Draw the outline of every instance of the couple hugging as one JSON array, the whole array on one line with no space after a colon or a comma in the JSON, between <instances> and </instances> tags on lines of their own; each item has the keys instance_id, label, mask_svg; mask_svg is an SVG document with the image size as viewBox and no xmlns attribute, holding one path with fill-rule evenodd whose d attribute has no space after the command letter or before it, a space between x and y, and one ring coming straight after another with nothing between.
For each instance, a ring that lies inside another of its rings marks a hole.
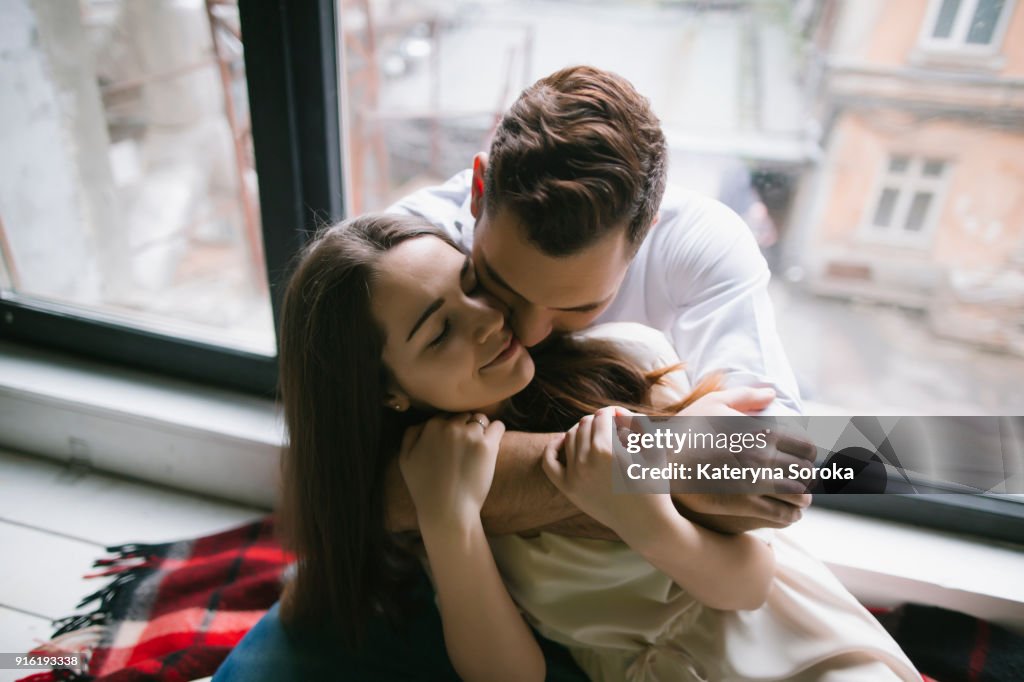
<instances>
[{"instance_id":1,"label":"couple hugging","mask_svg":"<svg viewBox=\"0 0 1024 682\"><path fill-rule=\"evenodd\" d=\"M497 127L490 151L445 184L410 195L386 213L362 216L321 231L303 250L285 295L280 336L281 386L289 443L284 455L282 521L299 559L281 600L235 649L214 681L241 680L829 680L921 680L895 642L824 566L779 530L799 518L809 495L618 495L611 492L613 420L619 409L648 414L795 414L800 409L794 380L775 330L766 288L769 272L746 225L715 200L665 190L667 143L647 101L623 78L588 66L562 70L525 89ZM773 465L808 457L775 449Z\"/></svg>"}]
</instances>

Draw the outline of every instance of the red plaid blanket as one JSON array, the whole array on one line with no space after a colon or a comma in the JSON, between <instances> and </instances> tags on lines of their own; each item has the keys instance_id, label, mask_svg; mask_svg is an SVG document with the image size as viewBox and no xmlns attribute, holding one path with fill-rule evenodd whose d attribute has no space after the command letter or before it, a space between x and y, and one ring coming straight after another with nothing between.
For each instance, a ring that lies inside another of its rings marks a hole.
<instances>
[{"instance_id":1,"label":"red plaid blanket","mask_svg":"<svg viewBox=\"0 0 1024 682\"><path fill-rule=\"evenodd\" d=\"M82 600L79 607L98 601L97 610L57 621L58 629L52 640L35 651L39 654L85 653L88 657L88 672L52 671L26 677L20 682L55 682L62 680L109 682L159 681L184 682L213 674L232 648L279 597L284 570L293 558L276 542L270 517L259 522L203 538L157 545L132 544L108 548L115 556L94 562L102 570L93 576L115 576L107 586ZM1021 682L1024 678L1024 638L973 617L934 607L905 605L894 610L871 609L927 679L945 682Z\"/></svg>"},{"instance_id":2,"label":"red plaid blanket","mask_svg":"<svg viewBox=\"0 0 1024 682\"><path fill-rule=\"evenodd\" d=\"M283 571L293 558L281 548L274 535L271 518L207 537L155 545L131 544L107 548L115 556L94 562L101 570L88 577L116 576L107 586L81 600L79 608L96 602L96 610L57 621L53 639L35 650L37 654L81 653L88 657L87 672L60 670L31 675L20 682L54 682L58 680L93 680L107 682L154 680L182 682L212 675L230 651L280 596Z\"/></svg>"}]
</instances>

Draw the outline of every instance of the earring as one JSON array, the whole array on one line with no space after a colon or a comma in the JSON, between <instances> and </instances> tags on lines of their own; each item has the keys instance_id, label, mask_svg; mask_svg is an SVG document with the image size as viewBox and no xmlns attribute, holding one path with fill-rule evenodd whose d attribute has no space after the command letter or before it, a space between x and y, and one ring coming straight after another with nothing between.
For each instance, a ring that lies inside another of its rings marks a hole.
<instances>
[{"instance_id":1,"label":"earring","mask_svg":"<svg viewBox=\"0 0 1024 682\"><path fill-rule=\"evenodd\" d=\"M390 405L391 408L396 411L402 411L401 405L397 402L392 402Z\"/></svg>"}]
</instances>

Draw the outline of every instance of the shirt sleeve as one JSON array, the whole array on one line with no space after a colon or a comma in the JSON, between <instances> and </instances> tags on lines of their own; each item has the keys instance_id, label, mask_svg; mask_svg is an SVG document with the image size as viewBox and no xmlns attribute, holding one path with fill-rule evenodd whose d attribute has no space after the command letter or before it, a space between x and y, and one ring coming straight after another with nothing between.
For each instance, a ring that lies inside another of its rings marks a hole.
<instances>
[{"instance_id":1,"label":"shirt sleeve","mask_svg":"<svg viewBox=\"0 0 1024 682\"><path fill-rule=\"evenodd\" d=\"M387 208L385 212L420 216L446 231L450 236L467 249L471 247L472 234L474 222L468 207L472 170L465 170L456 174L440 185L420 189L404 197Z\"/></svg>"},{"instance_id":2,"label":"shirt sleeve","mask_svg":"<svg viewBox=\"0 0 1024 682\"><path fill-rule=\"evenodd\" d=\"M767 290L770 272L749 230L738 215L719 202L701 197L676 214L659 237L662 242L654 253L662 261L663 285L673 308L669 336L679 355L686 363L693 383L711 371L723 371L726 386L767 386L775 389L777 398L762 415L794 415L802 412L797 384L776 329L774 314Z\"/></svg>"}]
</instances>

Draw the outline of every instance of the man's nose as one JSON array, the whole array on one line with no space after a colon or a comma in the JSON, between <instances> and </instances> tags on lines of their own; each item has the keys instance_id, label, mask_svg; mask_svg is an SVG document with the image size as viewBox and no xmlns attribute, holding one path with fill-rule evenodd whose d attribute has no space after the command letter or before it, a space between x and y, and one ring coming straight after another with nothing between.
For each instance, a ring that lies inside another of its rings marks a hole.
<instances>
[{"instance_id":1,"label":"man's nose","mask_svg":"<svg viewBox=\"0 0 1024 682\"><path fill-rule=\"evenodd\" d=\"M475 337L476 343L484 343L494 334L501 331L505 325L505 316L503 312L496 307L484 301L480 301L479 312Z\"/></svg>"},{"instance_id":2,"label":"man's nose","mask_svg":"<svg viewBox=\"0 0 1024 682\"><path fill-rule=\"evenodd\" d=\"M532 306L523 306L515 309L512 321L512 325L518 339L524 346L531 347L543 341L551 332L553 327L551 314L546 311Z\"/></svg>"}]
</instances>

